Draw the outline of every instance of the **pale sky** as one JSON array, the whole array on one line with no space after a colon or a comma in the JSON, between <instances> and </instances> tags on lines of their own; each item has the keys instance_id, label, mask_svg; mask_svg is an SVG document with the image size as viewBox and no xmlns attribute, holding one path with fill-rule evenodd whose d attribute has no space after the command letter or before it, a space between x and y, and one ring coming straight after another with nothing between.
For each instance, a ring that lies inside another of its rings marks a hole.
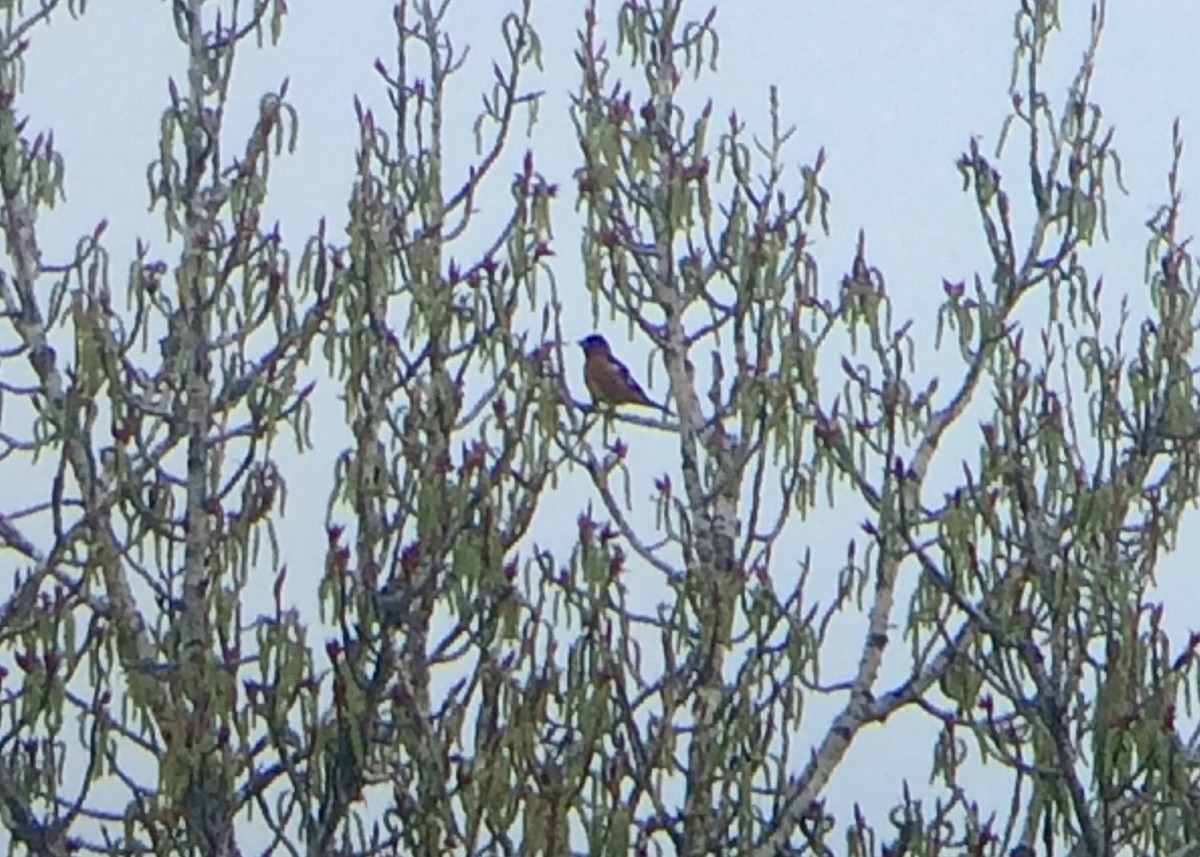
<instances>
[{"instance_id":1,"label":"pale sky","mask_svg":"<svg viewBox=\"0 0 1200 857\"><path fill-rule=\"evenodd\" d=\"M886 275L899 319L911 318L930 342L943 279L988 278L991 267L972 197L964 193L955 162L975 135L990 156L1009 106L1014 2L729 0L718 4L719 70L686 84L685 104L714 100L715 130L732 109L765 134L768 86L778 86L785 119L798 127L789 152L797 170L824 147L828 160L823 182L832 195L831 234L814 236L826 294L849 267L858 230L866 231L869 258ZM94 2L80 21L59 13L51 26L34 32L21 109L34 129L50 129L67 162L66 203L42 220L42 247L46 257L63 256L104 217L113 283L119 294L137 237L149 240L170 260L157 213L147 213L146 165L156 153L169 76L183 79L185 54L173 35L169 2ZM290 79L289 98L300 114L299 149L274 161L266 219L278 218L285 240L297 253L324 215L335 243L344 224L356 141L353 96L384 114L387 100L372 65L395 56L390 2L293 0L280 46L243 51L237 63L230 141L255 118L260 97ZM1200 132L1200 66L1194 61L1200 26L1194 0L1113 1L1110 6L1092 94L1115 131L1128 196L1109 186L1109 224L1115 243L1096 247L1088 257L1092 274L1103 274L1112 300L1129 293L1134 307L1144 306L1145 223L1165 199L1173 120L1179 116L1185 137ZM510 150L515 159L532 147L540 170L563 188L557 208L554 271L565 296L578 276L579 229L571 177L580 160L566 109L579 77L573 54L583 3L543 0L534 16L544 44L546 71L530 85L547 91L532 141L515 135ZM311 616L319 565L300 575L304 557L322 557L329 473L343 434L340 407L317 420L317 451L306 460L307 483L293 471L288 519L281 526L292 569L288 595ZM908 729L903 718L862 735L828 794L831 809L851 798L880 813L898 798L898 779L879 776L881 762L923 784L929 768L929 741L896 739ZM450 28L458 44L472 47L468 72L457 79L456 103L462 106L461 142L451 143L451 167L467 163L475 151L471 127L498 48L497 21L508 6L503 0L460 0ZM862 517L844 509L817 513L788 537L836 572ZM1052 54L1051 92L1060 97L1086 44L1087 4L1062 3L1067 26ZM624 430L639 483L634 493L644 508L653 477L678 458L674 442ZM1026 199L1019 139L1002 164L1011 196ZM563 319L572 341L592 329L587 300L579 286L577 310ZM563 501L571 527L590 490L583 481L568 481ZM1188 568L1177 561L1160 580L1165 598L1186 592ZM644 377L646 343L627 343L620 328L613 344ZM566 559L568 544L544 518L534 538ZM857 658L859 639L848 652L830 654L828 681ZM501 170L493 211L503 211L508 170ZM820 735L828 722L817 706L808 728ZM1169 626L1186 628L1190 618L1168 607ZM1185 204L1182 232L1194 232L1195 212ZM1199 172L1185 152L1184 187ZM652 382L660 399L666 388L661 371ZM935 363L924 363L921 377L937 374ZM794 577L793 567L778 570L782 581ZM264 573L263 604L269 596L270 576Z\"/></svg>"}]
</instances>

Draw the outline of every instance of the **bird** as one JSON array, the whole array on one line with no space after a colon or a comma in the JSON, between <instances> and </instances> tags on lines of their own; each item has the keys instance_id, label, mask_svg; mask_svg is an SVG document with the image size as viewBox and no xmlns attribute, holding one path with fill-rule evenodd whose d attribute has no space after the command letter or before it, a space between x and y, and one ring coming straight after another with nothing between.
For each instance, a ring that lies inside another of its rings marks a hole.
<instances>
[{"instance_id":1,"label":"bird","mask_svg":"<svg viewBox=\"0 0 1200 857\"><path fill-rule=\"evenodd\" d=\"M617 405L624 404L636 404L667 412L667 408L651 399L622 362L613 355L610 345L602 335L592 334L578 341L585 355L584 377L586 386L595 404Z\"/></svg>"}]
</instances>

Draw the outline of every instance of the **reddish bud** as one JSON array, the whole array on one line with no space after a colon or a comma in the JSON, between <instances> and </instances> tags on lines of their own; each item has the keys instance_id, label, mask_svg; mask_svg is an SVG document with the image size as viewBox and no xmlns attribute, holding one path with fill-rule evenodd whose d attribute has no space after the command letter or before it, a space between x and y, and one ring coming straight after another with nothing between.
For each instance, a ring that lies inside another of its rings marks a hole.
<instances>
[{"instance_id":1,"label":"reddish bud","mask_svg":"<svg viewBox=\"0 0 1200 857\"><path fill-rule=\"evenodd\" d=\"M411 580L417 571L419 567L421 559L421 547L419 542L412 542L403 549L401 556L401 568L406 578Z\"/></svg>"},{"instance_id":2,"label":"reddish bud","mask_svg":"<svg viewBox=\"0 0 1200 857\"><path fill-rule=\"evenodd\" d=\"M577 519L577 526L581 544L585 546L589 545L592 541L596 525L587 514L580 514Z\"/></svg>"}]
</instances>

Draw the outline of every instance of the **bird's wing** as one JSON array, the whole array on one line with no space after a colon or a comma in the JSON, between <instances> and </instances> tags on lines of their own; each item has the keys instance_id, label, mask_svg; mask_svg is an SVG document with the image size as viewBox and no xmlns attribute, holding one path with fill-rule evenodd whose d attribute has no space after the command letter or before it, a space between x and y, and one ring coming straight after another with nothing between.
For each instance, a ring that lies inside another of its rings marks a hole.
<instances>
[{"instance_id":1,"label":"bird's wing","mask_svg":"<svg viewBox=\"0 0 1200 857\"><path fill-rule=\"evenodd\" d=\"M638 382L632 375L627 367L620 361L613 358L608 361L614 375L629 392L645 402L649 403L650 399L644 390Z\"/></svg>"}]
</instances>

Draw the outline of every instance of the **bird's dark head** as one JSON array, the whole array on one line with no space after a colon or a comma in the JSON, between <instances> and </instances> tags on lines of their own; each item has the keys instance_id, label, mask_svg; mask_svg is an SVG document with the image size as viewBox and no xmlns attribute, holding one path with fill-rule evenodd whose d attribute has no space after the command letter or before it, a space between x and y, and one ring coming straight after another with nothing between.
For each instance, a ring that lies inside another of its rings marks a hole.
<instances>
[{"instance_id":1,"label":"bird's dark head","mask_svg":"<svg viewBox=\"0 0 1200 857\"><path fill-rule=\"evenodd\" d=\"M604 337L598 334L592 334L585 337L578 342L583 349L586 354L609 352L609 345Z\"/></svg>"}]
</instances>

